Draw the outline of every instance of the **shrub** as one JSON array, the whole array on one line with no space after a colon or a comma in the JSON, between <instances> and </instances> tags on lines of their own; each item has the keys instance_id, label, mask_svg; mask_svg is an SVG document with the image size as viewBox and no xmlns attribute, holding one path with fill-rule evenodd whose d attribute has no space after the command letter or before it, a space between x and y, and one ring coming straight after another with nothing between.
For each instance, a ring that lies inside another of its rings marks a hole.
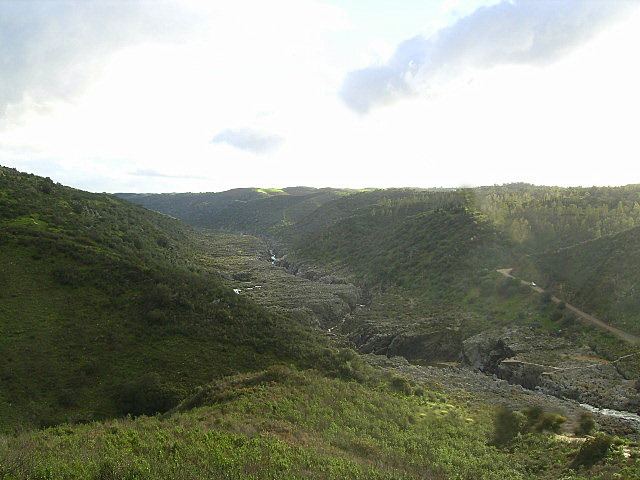
<instances>
[{"instance_id":1,"label":"shrub","mask_svg":"<svg viewBox=\"0 0 640 480\"><path fill-rule=\"evenodd\" d=\"M518 292L521 285L517 279L513 278L505 278L500 284L498 288L498 292L501 296L505 297L509 297Z\"/></svg>"},{"instance_id":2,"label":"shrub","mask_svg":"<svg viewBox=\"0 0 640 480\"><path fill-rule=\"evenodd\" d=\"M511 443L523 430L527 422L526 418L521 412L513 411L506 407L500 407L494 419L494 432L492 441L490 443L496 446L505 446Z\"/></svg>"},{"instance_id":3,"label":"shrub","mask_svg":"<svg viewBox=\"0 0 640 480\"><path fill-rule=\"evenodd\" d=\"M580 414L578 419L578 423L575 428L574 433L582 436L589 435L595 430L596 424L592 414L584 412Z\"/></svg>"},{"instance_id":4,"label":"shrub","mask_svg":"<svg viewBox=\"0 0 640 480\"><path fill-rule=\"evenodd\" d=\"M523 413L526 418L526 428L529 430L533 429L534 425L537 424L540 419L544 414L544 412L542 408L538 406L533 406L524 410Z\"/></svg>"},{"instance_id":5,"label":"shrub","mask_svg":"<svg viewBox=\"0 0 640 480\"><path fill-rule=\"evenodd\" d=\"M401 393L405 395L412 395L413 389L409 381L404 377L398 376L394 376L390 379L389 384L391 389L396 392Z\"/></svg>"},{"instance_id":6,"label":"shrub","mask_svg":"<svg viewBox=\"0 0 640 480\"><path fill-rule=\"evenodd\" d=\"M575 468L583 466L588 468L605 459L611 448L612 440L610 436L603 433L599 433L594 437L587 440L581 447L570 467Z\"/></svg>"},{"instance_id":7,"label":"shrub","mask_svg":"<svg viewBox=\"0 0 640 480\"><path fill-rule=\"evenodd\" d=\"M115 397L121 414L125 415L129 414L134 416L145 415L152 415L166 411L172 408L178 403L179 397L176 392L169 388L163 383L159 374L152 372L144 375L135 380L121 385L120 390Z\"/></svg>"},{"instance_id":8,"label":"shrub","mask_svg":"<svg viewBox=\"0 0 640 480\"><path fill-rule=\"evenodd\" d=\"M62 285L71 286L77 286L80 282L80 276L78 271L74 268L69 266L55 268L52 273L54 280L58 283Z\"/></svg>"},{"instance_id":9,"label":"shrub","mask_svg":"<svg viewBox=\"0 0 640 480\"><path fill-rule=\"evenodd\" d=\"M156 309L149 310L146 314L146 320L148 325L153 326L157 326L164 325L168 323L168 317L166 312L160 309Z\"/></svg>"},{"instance_id":10,"label":"shrub","mask_svg":"<svg viewBox=\"0 0 640 480\"><path fill-rule=\"evenodd\" d=\"M544 413L540 418L536 424L534 425L533 430L537 432L544 432L546 431L556 433L560 433L562 425L566 422L566 418L561 415L553 413Z\"/></svg>"},{"instance_id":11,"label":"shrub","mask_svg":"<svg viewBox=\"0 0 640 480\"><path fill-rule=\"evenodd\" d=\"M552 296L550 292L546 291L541 294L541 301L543 305L547 305L551 302Z\"/></svg>"}]
</instances>

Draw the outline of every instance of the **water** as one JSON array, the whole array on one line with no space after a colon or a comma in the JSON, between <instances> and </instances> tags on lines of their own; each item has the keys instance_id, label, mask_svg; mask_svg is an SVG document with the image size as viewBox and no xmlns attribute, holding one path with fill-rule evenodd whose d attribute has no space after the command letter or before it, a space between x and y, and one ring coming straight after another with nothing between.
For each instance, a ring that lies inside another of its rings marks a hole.
<instances>
[{"instance_id":1,"label":"water","mask_svg":"<svg viewBox=\"0 0 640 480\"><path fill-rule=\"evenodd\" d=\"M623 419L633 423L640 428L640 415L631 412L621 411L611 409L594 407L594 406L587 404L582 404L581 402L580 406L589 411L595 413L606 416Z\"/></svg>"}]
</instances>

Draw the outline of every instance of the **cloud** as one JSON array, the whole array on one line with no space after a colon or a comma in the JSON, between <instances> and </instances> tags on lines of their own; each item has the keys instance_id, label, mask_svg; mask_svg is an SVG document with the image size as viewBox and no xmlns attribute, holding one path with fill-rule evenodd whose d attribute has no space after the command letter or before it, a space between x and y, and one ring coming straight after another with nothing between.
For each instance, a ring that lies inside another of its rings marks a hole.
<instances>
[{"instance_id":1,"label":"cloud","mask_svg":"<svg viewBox=\"0 0 640 480\"><path fill-rule=\"evenodd\" d=\"M186 25L195 26L197 22L193 13L171 1L156 2L151 9L148 3L141 0L133 0L125 2L81 2L65 0L59 1L36 0L32 1L0 1L0 69L2 73L2 87L0 91L0 118L6 114L8 108L19 108L24 102L40 106L52 100L71 100L103 69L107 57L118 50L151 39L174 39L185 33Z\"/></svg>"},{"instance_id":2,"label":"cloud","mask_svg":"<svg viewBox=\"0 0 640 480\"><path fill-rule=\"evenodd\" d=\"M213 138L212 143L220 143L227 144L238 149L252 152L258 154L264 154L275 150L280 146L283 141L282 137L275 135L267 134L248 128L240 128L236 129L226 129L220 132Z\"/></svg>"},{"instance_id":3,"label":"cloud","mask_svg":"<svg viewBox=\"0 0 640 480\"><path fill-rule=\"evenodd\" d=\"M189 175L179 174L170 174L161 172L151 169L139 169L129 173L129 174L133 176L148 177L169 178L180 179L200 179L204 177L200 176Z\"/></svg>"},{"instance_id":4,"label":"cloud","mask_svg":"<svg viewBox=\"0 0 640 480\"><path fill-rule=\"evenodd\" d=\"M349 73L344 80L340 95L348 107L359 113L366 113L373 107L386 104L401 98L417 94L436 80L455 77L468 69L484 69L506 64L542 64L554 61L569 51L590 39L611 22L639 4L631 1L617 0L504 0L498 4L480 8L430 37L417 36L401 43L386 64L372 66Z\"/></svg>"}]
</instances>

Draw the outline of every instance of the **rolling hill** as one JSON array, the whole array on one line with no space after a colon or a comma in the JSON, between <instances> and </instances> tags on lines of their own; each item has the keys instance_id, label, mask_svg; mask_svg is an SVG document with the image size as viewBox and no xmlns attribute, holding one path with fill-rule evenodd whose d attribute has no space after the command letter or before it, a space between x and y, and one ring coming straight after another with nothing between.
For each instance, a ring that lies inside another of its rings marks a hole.
<instances>
[{"instance_id":1,"label":"rolling hill","mask_svg":"<svg viewBox=\"0 0 640 480\"><path fill-rule=\"evenodd\" d=\"M108 195L92 194L58 185L49 180L2 167L0 176L0 313L2 334L0 338L0 430L4 430L107 418L124 414L152 413L167 410L194 387L223 375L267 366L278 360L303 364L318 352L324 340L284 314L275 314L232 292L214 268L204 268L194 261L206 246L189 227L164 215L154 213ZM300 341L293 344L287 340L293 335Z\"/></svg>"}]
</instances>

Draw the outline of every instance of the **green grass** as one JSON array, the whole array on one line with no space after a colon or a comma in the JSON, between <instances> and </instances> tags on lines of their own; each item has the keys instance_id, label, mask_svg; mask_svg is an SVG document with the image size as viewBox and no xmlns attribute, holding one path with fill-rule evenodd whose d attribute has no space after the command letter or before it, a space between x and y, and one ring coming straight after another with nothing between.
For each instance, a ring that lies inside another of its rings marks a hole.
<instances>
[{"instance_id":1,"label":"green grass","mask_svg":"<svg viewBox=\"0 0 640 480\"><path fill-rule=\"evenodd\" d=\"M445 479L606 478L615 470L629 479L637 479L637 461L625 460L618 454L611 455L607 465L595 467L603 476L573 474L568 465L578 448L545 435L529 435L519 440L509 449L503 450L487 445L492 429L492 408L478 403L468 403L430 390L420 396L395 393L385 384L362 384L327 378L313 371L300 372L281 367L259 373L224 379L201 390L174 412L163 417L146 417L75 426L61 426L38 432L0 438L0 479L170 478L175 479L220 478L291 479L315 478L328 479L388 479L421 478Z\"/></svg>"}]
</instances>

